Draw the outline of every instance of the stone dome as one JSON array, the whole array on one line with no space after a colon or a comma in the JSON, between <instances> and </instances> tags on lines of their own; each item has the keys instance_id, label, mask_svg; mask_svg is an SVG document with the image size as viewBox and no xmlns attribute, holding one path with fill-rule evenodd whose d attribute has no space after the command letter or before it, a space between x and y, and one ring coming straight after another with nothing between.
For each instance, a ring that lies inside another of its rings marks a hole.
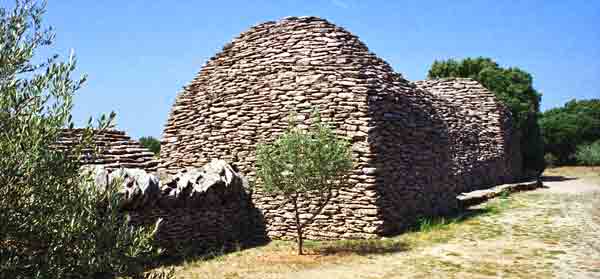
<instances>
[{"instance_id":1,"label":"stone dome","mask_svg":"<svg viewBox=\"0 0 600 279\"><path fill-rule=\"evenodd\" d=\"M459 131L450 127L476 127L462 124L479 120L458 116L461 111L452 100L409 82L369 50L355 35L323 19L312 17L290 17L279 21L260 24L242 33L205 64L195 78L178 94L163 133L160 170L171 173L185 167L200 167L215 158L227 160L238 166L241 172L253 179L255 172L255 152L257 144L270 142L286 129L290 112L298 112L298 120L309 125L308 115L315 108L319 109L323 120L331 124L339 135L348 139L352 144L354 167L351 177L352 185L337 192L322 217L307 229L307 237L317 239L366 238L398 231L418 218L447 212L456 208L456 194L463 189L457 186L456 174L460 164L479 164L477 160L459 160L462 153L454 151L459 143L470 144L468 150L479 150L479 130L470 128ZM292 224L279 197L263 195L259 192L252 198L264 216L270 237L289 238ZM455 140L460 135L466 135L471 141Z\"/></svg>"}]
</instances>

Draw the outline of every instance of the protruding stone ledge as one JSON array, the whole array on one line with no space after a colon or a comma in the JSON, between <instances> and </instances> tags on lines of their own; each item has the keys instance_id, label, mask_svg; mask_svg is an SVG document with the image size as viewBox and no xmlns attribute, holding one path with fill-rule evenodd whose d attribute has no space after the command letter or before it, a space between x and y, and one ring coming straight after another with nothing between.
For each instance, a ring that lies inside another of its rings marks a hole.
<instances>
[{"instance_id":1,"label":"protruding stone ledge","mask_svg":"<svg viewBox=\"0 0 600 279\"><path fill-rule=\"evenodd\" d=\"M535 180L523 182L499 185L489 189L472 191L473 192L462 193L457 197L460 205L464 208L479 204L484 202L495 197L503 195L503 193L510 193L522 191L533 190L538 188L542 188L543 186L540 181Z\"/></svg>"}]
</instances>

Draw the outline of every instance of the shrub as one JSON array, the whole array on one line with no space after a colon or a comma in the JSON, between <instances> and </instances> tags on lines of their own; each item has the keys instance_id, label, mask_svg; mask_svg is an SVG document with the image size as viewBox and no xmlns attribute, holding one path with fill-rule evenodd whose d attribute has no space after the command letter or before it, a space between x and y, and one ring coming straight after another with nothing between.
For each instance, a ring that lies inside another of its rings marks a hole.
<instances>
[{"instance_id":1,"label":"shrub","mask_svg":"<svg viewBox=\"0 0 600 279\"><path fill-rule=\"evenodd\" d=\"M600 140L590 144L579 145L575 154L575 158L576 158L578 163L582 165L591 166L600 166Z\"/></svg>"},{"instance_id":2,"label":"shrub","mask_svg":"<svg viewBox=\"0 0 600 279\"><path fill-rule=\"evenodd\" d=\"M573 164L577 162L575 155L578 146L583 144L592 142L600 138L600 99L590 99L588 100L572 100L566 103L564 106L551 109L544 112L539 122L542 129L546 150L556 156L557 160L556 164L560 165Z\"/></svg>"},{"instance_id":3,"label":"shrub","mask_svg":"<svg viewBox=\"0 0 600 279\"><path fill-rule=\"evenodd\" d=\"M303 235L303 228L311 223L317 215L321 213L332 197L333 190L341 187L345 184L348 173L352 166L351 150L347 141L337 138L334 132L326 124L322 123L318 111L312 116L313 124L308 130L299 129L295 122L291 120L287 131L271 144L267 145L263 144L257 147L257 175L262 182L262 190L269 193L282 194L286 202L292 203L294 210L298 244L298 254L302 255ZM310 214L308 218L301 220L300 215L299 202L309 199L319 201L319 205L314 208L303 208L304 212Z\"/></svg>"},{"instance_id":4,"label":"shrub","mask_svg":"<svg viewBox=\"0 0 600 279\"><path fill-rule=\"evenodd\" d=\"M544 160L545 160L547 166L550 167L555 167L557 163L558 159L554 154L550 153L546 153L544 156Z\"/></svg>"},{"instance_id":5,"label":"shrub","mask_svg":"<svg viewBox=\"0 0 600 279\"><path fill-rule=\"evenodd\" d=\"M160 141L157 139L153 137L149 136L145 137L141 137L139 140L140 144L144 147L148 149L156 155L154 156L159 156L161 145Z\"/></svg>"},{"instance_id":6,"label":"shrub","mask_svg":"<svg viewBox=\"0 0 600 279\"><path fill-rule=\"evenodd\" d=\"M101 278L119 276L123 278L140 278L144 276L144 263L161 252L152 245L153 228L133 228L128 225L127 218L118 211L119 195L113 186L103 190L96 189L90 179L81 175L77 158L83 154L82 150L90 147L92 132L90 119L81 144L69 151L57 151L54 146L63 127L73 127L71 116L73 95L86 80L70 78L76 66L74 57L70 56L67 62L57 62L57 56L41 60L33 57L38 47L51 45L53 34L41 25L44 7L31 0L17 0L13 9L0 8L0 278ZM114 118L112 114L108 117L102 116L96 128L107 129ZM150 275L155 279L167 274L157 274ZM35 65L32 60L47 62Z\"/></svg>"}]
</instances>

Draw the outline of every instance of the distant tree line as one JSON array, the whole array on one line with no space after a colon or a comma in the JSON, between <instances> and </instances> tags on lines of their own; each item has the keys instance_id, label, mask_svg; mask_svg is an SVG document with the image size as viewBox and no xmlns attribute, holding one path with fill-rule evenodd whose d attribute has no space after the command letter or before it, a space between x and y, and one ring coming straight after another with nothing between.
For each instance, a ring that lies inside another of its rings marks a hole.
<instances>
[{"instance_id":1,"label":"distant tree line","mask_svg":"<svg viewBox=\"0 0 600 279\"><path fill-rule=\"evenodd\" d=\"M561 107L551 109L543 112L539 122L543 132L546 154L546 161L552 165L570 165L574 164L595 165L600 165L600 130L600 99L592 99L588 100L571 100Z\"/></svg>"}]
</instances>

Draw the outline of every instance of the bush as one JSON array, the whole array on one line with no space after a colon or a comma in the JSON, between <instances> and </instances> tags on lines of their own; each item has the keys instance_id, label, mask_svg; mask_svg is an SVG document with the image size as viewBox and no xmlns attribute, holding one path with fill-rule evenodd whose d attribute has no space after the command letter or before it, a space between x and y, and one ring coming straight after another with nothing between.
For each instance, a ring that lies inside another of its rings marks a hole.
<instances>
[{"instance_id":1,"label":"bush","mask_svg":"<svg viewBox=\"0 0 600 279\"><path fill-rule=\"evenodd\" d=\"M315 217L320 214L331 198L333 190L342 187L346 182L348 173L352 167L352 162L350 146L348 142L337 138L333 130L321 122L319 114L315 113L312 118L313 122L309 130L303 130L297 127L296 123L291 120L287 131L271 144L267 145L259 145L257 149L257 175L263 183L262 190L269 193L281 194L287 203L292 203L294 210L298 244L298 254L303 254L303 228L312 223ZM299 216L299 203L309 199L319 202L318 206L302 209L311 216L302 222ZM290 119L296 119L292 115Z\"/></svg>"},{"instance_id":2,"label":"bush","mask_svg":"<svg viewBox=\"0 0 600 279\"><path fill-rule=\"evenodd\" d=\"M600 140L593 143L581 145L577 146L577 150L575 154L575 157L580 165L593 166L600 166Z\"/></svg>"},{"instance_id":3,"label":"bush","mask_svg":"<svg viewBox=\"0 0 600 279\"><path fill-rule=\"evenodd\" d=\"M145 137L141 137L139 140L140 144L144 147L148 149L156 155L154 156L159 156L161 144L159 140L153 137L149 136Z\"/></svg>"},{"instance_id":4,"label":"bush","mask_svg":"<svg viewBox=\"0 0 600 279\"><path fill-rule=\"evenodd\" d=\"M550 167L555 167L558 159L556 156L551 153L547 153L544 155L544 159L545 161L547 166Z\"/></svg>"},{"instance_id":5,"label":"bush","mask_svg":"<svg viewBox=\"0 0 600 279\"><path fill-rule=\"evenodd\" d=\"M41 25L44 7L31 0L17 0L13 9L0 8L0 278L102 278L118 276L125 278L143 278L144 274L144 264L160 252L153 244L153 228L134 228L128 225L127 218L118 211L120 195L113 187L103 190L97 189L89 178L81 175L78 157L83 155L83 150L90 147L92 132L90 119L81 144L69 151L57 151L54 147L62 128L72 127L71 114L74 94L86 80L70 78L76 65L73 55L65 62L57 62L57 55L47 59L33 58L38 47L50 45L54 35ZM96 127L101 130L110 127L114 114L108 117L102 116ZM158 278L166 274L156 274L149 277ZM46 62L36 65L32 60Z\"/></svg>"},{"instance_id":6,"label":"bush","mask_svg":"<svg viewBox=\"0 0 600 279\"><path fill-rule=\"evenodd\" d=\"M577 146L595 141L600 139L600 99L590 99L588 100L572 100L566 103L564 106L551 109L544 112L539 122L542 129L546 151L556 155L557 159L556 163L560 165L573 164L578 161L574 156L577 150Z\"/></svg>"}]
</instances>

